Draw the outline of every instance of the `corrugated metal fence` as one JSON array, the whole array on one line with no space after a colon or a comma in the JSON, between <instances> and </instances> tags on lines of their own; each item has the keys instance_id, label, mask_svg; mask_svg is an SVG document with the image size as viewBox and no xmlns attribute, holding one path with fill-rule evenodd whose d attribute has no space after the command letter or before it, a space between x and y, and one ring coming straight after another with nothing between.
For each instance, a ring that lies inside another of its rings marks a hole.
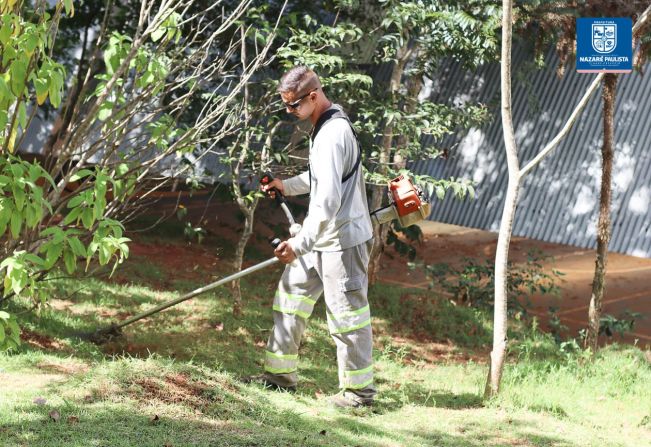
<instances>
[{"instance_id":1,"label":"corrugated metal fence","mask_svg":"<svg viewBox=\"0 0 651 447\"><path fill-rule=\"evenodd\" d=\"M596 247L595 239L601 174L602 119L600 90L593 97L570 133L547 159L530 173L524 181L514 224L514 235L588 248ZM415 162L412 167L415 172L440 178L461 177L476 180L477 199L460 201L450 196L439 202L434 196L431 220L494 231L498 231L508 177L499 109L500 91L500 72L498 63L484 66L475 73L469 73L457 64L448 64L441 69L440 76L430 87L432 100L446 101L453 92L456 104L479 101L488 105L492 113L492 123L445 140L442 146L451 148L449 158ZM615 116L615 152L612 211L613 234L609 248L614 251L644 257L651 256L651 77L634 73L619 76ZM559 79L555 74L556 60L554 53L550 52L547 67L540 70L533 67L531 54L516 48L513 53L513 115L521 168L534 157L560 130L595 75L575 73L573 66L568 66L564 77Z\"/></svg>"}]
</instances>

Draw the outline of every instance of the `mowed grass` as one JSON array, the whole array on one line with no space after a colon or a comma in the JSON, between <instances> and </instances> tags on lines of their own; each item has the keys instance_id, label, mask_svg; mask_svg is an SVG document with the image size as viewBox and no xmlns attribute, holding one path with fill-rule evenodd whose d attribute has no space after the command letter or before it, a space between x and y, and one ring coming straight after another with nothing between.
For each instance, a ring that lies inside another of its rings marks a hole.
<instances>
[{"instance_id":1,"label":"mowed grass","mask_svg":"<svg viewBox=\"0 0 651 447\"><path fill-rule=\"evenodd\" d=\"M269 391L240 382L239 377L259 372L271 323L271 303L279 266L243 280L244 314L237 319L232 316L232 296L227 288L217 289L125 329L125 336L99 347L75 336L120 320L230 273L227 265L188 267L187 272L170 272L165 264L133 257L113 279L61 279L52 281L50 306L36 315L26 311L28 303L15 302L12 311L21 313L24 343L20 351L0 355L0 446L544 446L651 446L651 367L644 351L632 346L609 346L590 362L580 349L556 346L552 339L534 328L512 327L512 347L498 399L483 401L491 316L469 308L457 307L427 291L380 285L369 292L374 314L376 383L380 392L375 407L344 411L330 408L326 398L337 391L335 348L328 334L323 303L317 305L301 348L299 392L293 394Z\"/></svg>"}]
</instances>

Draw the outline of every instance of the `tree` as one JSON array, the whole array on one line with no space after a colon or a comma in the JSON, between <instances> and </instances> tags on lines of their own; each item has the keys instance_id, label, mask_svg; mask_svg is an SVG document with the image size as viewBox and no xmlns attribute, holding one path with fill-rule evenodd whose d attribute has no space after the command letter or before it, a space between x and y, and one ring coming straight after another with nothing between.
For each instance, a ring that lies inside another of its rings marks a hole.
<instances>
[{"instance_id":1,"label":"tree","mask_svg":"<svg viewBox=\"0 0 651 447\"><path fill-rule=\"evenodd\" d=\"M611 73L605 75L602 90L603 112L602 172L600 198L599 217L597 228L597 250L595 264L595 271L589 308L588 329L585 344L594 353L596 352L598 339L603 297L605 286L605 276L608 244L611 236L611 221L610 216L612 189L611 180L612 176L614 135L614 115L617 75Z\"/></svg>"},{"instance_id":2,"label":"tree","mask_svg":"<svg viewBox=\"0 0 651 447\"><path fill-rule=\"evenodd\" d=\"M513 4L512 0L503 0L502 83L502 106L504 126L505 144L509 166L509 183L500 228L495 264L495 300L493 348L490 355L490 364L487 383L485 389L485 397L492 397L498 394L506 353L507 295L506 278L506 264L508 260L508 251L512 229L512 225L517 205L519 188L524 177L556 148L560 141L568 134L572 127L603 79L604 73L597 75L558 134L530 161L521 170L518 166L517 154L512 137L512 123L509 130L510 110L510 55L512 28L512 14ZM633 29L634 35L647 24L651 10L650 5L640 16Z\"/></svg>"},{"instance_id":3,"label":"tree","mask_svg":"<svg viewBox=\"0 0 651 447\"><path fill-rule=\"evenodd\" d=\"M96 43L100 48L84 66L83 86L65 91L65 68L50 56L60 20L75 13L72 0L62 0L56 3L52 14L47 13L47 2L39 1L34 7L22 2L3 2L0 41L3 56L2 69L8 72L0 81L0 187L4 193L0 199L0 234L4 235L0 271L3 276L1 305L18 294L32 298L36 304L46 301L40 282L61 263L70 275L77 270L78 259L86 259L86 270L95 258L101 266L114 262L113 270L129 253L121 221L138 211L138 203L171 179L162 172L171 166L176 175L188 174L193 165L181 165L176 160L191 151L200 158L237 129L241 123L228 118L233 101L252 76L266 61L272 38L267 41L243 68L231 59L242 43L238 37L238 21L250 6L249 0L224 6L221 16L210 16L217 4L206 5L197 0L142 1L127 34L108 28L110 14L115 11L108 3ZM69 101L67 131L57 135L56 159L45 170L37 161L31 162L11 154L19 149L34 115L47 100L56 110L70 95L78 96L79 100ZM18 340L15 322L4 310L0 317L2 348L13 347Z\"/></svg>"},{"instance_id":4,"label":"tree","mask_svg":"<svg viewBox=\"0 0 651 447\"><path fill-rule=\"evenodd\" d=\"M490 361L489 378L486 385L485 395L490 396L497 394L501 378L506 351L507 314L506 281L507 275L508 253L513 222L521 181L521 177L513 124L511 104L511 54L512 38L513 0L503 0L502 23L501 82L501 109L502 123L509 178L497 245L495 263L495 289L493 335L493 349L490 354Z\"/></svg>"},{"instance_id":5,"label":"tree","mask_svg":"<svg viewBox=\"0 0 651 447\"><path fill-rule=\"evenodd\" d=\"M264 81L259 83L258 89L252 89L250 84L246 83L242 91L242 107L239 113L242 119L243 129L233 143L229 146L228 157L225 161L230 168L231 180L230 186L237 204L244 217L244 226L236 247L233 262L234 271L242 270L245 249L253 231L255 210L262 195L256 188L250 188L246 194L241 184L244 171L252 174L264 172L268 169L271 161L271 147L274 136L281 123L271 115L275 102L273 98L274 90L271 86L272 82ZM256 23L250 24L245 28L244 22L240 26L242 42L247 41L247 35L253 38L255 42L270 37L271 25L263 18L262 11L254 10L252 15ZM233 314L237 316L241 315L241 292L239 278L233 282L231 288L233 295ZM240 57L243 70L247 67L247 45L243 43L241 47ZM266 37L260 34L261 29L268 31Z\"/></svg>"},{"instance_id":6,"label":"tree","mask_svg":"<svg viewBox=\"0 0 651 447\"><path fill-rule=\"evenodd\" d=\"M607 249L611 234L610 212L613 153L614 125L613 117L615 100L616 75L609 74L604 77L602 91L603 113L602 175L601 184L599 214L597 226L597 249L593 282L588 315L588 326L584 345L596 353L605 283ZM584 17L635 17L642 8L642 3L647 7L649 2L634 2L592 0L578 3L547 5L527 11L529 22L535 21L542 29L537 38L540 43L556 39L556 46L560 61L557 71L561 77L568 58L572 53L571 48L576 37L575 16ZM649 53L651 39L643 34L644 30L637 26L633 48L639 47L635 60L635 67L640 71Z\"/></svg>"},{"instance_id":7,"label":"tree","mask_svg":"<svg viewBox=\"0 0 651 447\"><path fill-rule=\"evenodd\" d=\"M489 117L482 105L465 104L461 107L434 103L427 99L418 99L424 77L435 78L436 67L447 57L471 68L495 57L496 42L495 29L498 25L496 9L491 3L480 0L465 2L417 1L408 2L385 0L376 24L378 44L376 50L378 62L391 64L391 74L387 84L376 84L373 97L379 99L362 108L361 115L378 129L379 144L375 143L368 164L372 171L370 178L372 184L371 209L379 209L385 199L385 184L402 171L407 171L407 162L424 158L435 158L442 152L439 147L422 147L421 138L427 134L439 139L445 135L482 123ZM472 185L469 181L447 180L417 177L433 196L433 191L441 199L451 187L459 198L475 194ZM370 257L369 280L372 284L376 280L390 224L374 227L374 242Z\"/></svg>"}]
</instances>

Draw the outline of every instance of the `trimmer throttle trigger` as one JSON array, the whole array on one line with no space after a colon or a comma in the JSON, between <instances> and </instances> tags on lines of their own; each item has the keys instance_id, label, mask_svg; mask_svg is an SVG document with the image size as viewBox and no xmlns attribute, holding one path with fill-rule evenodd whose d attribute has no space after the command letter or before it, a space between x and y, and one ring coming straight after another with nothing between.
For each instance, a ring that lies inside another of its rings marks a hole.
<instances>
[{"instance_id":1,"label":"trimmer throttle trigger","mask_svg":"<svg viewBox=\"0 0 651 447\"><path fill-rule=\"evenodd\" d=\"M267 192L270 196L273 191L275 198L276 202L279 204L285 203L285 196L275 187L268 191ZM269 185L274 178L270 172L266 172L260 179L260 184L265 185Z\"/></svg>"},{"instance_id":2,"label":"trimmer throttle trigger","mask_svg":"<svg viewBox=\"0 0 651 447\"><path fill-rule=\"evenodd\" d=\"M271 173L267 172L260 178L260 183L264 185L266 185L270 183L274 178Z\"/></svg>"},{"instance_id":3,"label":"trimmer throttle trigger","mask_svg":"<svg viewBox=\"0 0 651 447\"><path fill-rule=\"evenodd\" d=\"M278 238L274 238L270 243L274 249L274 250L279 246L282 241Z\"/></svg>"}]
</instances>

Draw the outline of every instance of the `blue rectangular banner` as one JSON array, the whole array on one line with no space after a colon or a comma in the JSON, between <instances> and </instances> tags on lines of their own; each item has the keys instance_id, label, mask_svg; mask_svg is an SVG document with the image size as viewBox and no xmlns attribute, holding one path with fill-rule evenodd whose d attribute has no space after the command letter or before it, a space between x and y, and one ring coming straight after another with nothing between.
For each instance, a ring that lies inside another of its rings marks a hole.
<instances>
[{"instance_id":1,"label":"blue rectangular banner","mask_svg":"<svg viewBox=\"0 0 651 447\"><path fill-rule=\"evenodd\" d=\"M632 18L576 18L577 53L576 60L576 68L578 73L630 73L632 69Z\"/></svg>"}]
</instances>

